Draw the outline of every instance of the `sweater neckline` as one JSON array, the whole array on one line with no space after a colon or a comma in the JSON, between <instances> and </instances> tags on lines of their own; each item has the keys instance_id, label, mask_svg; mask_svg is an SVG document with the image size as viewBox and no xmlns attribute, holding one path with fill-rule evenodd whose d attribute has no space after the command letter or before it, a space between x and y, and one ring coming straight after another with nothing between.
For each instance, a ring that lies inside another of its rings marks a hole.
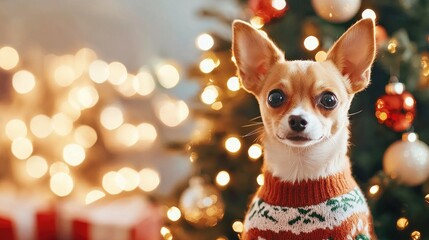
<instances>
[{"instance_id":1,"label":"sweater neckline","mask_svg":"<svg viewBox=\"0 0 429 240\"><path fill-rule=\"evenodd\" d=\"M268 171L264 171L264 183L258 191L257 195L268 204L287 207L302 207L319 204L330 199L349 192L358 186L351 174L350 169L342 172L323 178L316 180L306 180L298 182L293 182L283 181L279 178L274 176Z\"/></svg>"}]
</instances>

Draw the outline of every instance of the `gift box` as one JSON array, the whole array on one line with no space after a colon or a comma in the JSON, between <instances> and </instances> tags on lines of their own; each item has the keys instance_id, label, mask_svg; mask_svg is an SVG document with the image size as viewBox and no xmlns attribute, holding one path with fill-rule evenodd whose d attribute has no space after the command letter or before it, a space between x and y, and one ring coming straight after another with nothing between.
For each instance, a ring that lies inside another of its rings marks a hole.
<instances>
[{"instance_id":1,"label":"gift box","mask_svg":"<svg viewBox=\"0 0 429 240\"><path fill-rule=\"evenodd\" d=\"M48 200L31 195L17 195L6 193L0 193L0 240L55 240L57 235L56 230L56 213L52 205Z\"/></svg>"},{"instance_id":2,"label":"gift box","mask_svg":"<svg viewBox=\"0 0 429 240\"><path fill-rule=\"evenodd\" d=\"M60 225L60 239L83 240L157 240L161 238L160 231L162 224L162 216L160 208L140 196L138 197L129 197L112 201L104 201L100 200L92 204L86 206L75 202L62 203L59 209Z\"/></svg>"}]
</instances>

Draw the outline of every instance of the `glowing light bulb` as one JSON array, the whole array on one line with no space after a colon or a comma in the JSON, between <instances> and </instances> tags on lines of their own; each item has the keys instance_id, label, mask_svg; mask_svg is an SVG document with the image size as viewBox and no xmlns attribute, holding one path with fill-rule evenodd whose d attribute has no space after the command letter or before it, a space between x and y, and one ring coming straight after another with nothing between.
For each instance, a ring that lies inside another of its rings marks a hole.
<instances>
[{"instance_id":1,"label":"glowing light bulb","mask_svg":"<svg viewBox=\"0 0 429 240\"><path fill-rule=\"evenodd\" d=\"M13 75L12 84L15 91L20 94L24 94L28 93L33 90L36 84L36 81L34 76L31 72L24 70L20 70Z\"/></svg>"},{"instance_id":2,"label":"glowing light bulb","mask_svg":"<svg viewBox=\"0 0 429 240\"><path fill-rule=\"evenodd\" d=\"M264 175L262 174L260 174L258 175L256 180L259 186L262 186L264 183Z\"/></svg>"},{"instance_id":3,"label":"glowing light bulb","mask_svg":"<svg viewBox=\"0 0 429 240\"><path fill-rule=\"evenodd\" d=\"M163 64L159 66L158 66L156 70L156 74L159 82L163 87L169 89L175 87L178 83L180 79L180 75L178 69L174 66L170 64Z\"/></svg>"},{"instance_id":4,"label":"glowing light bulb","mask_svg":"<svg viewBox=\"0 0 429 240\"><path fill-rule=\"evenodd\" d=\"M58 196L63 197L69 195L72 191L74 187L74 182L71 176L65 173L60 172L53 175L50 180L50 188L53 193Z\"/></svg>"},{"instance_id":5,"label":"glowing light bulb","mask_svg":"<svg viewBox=\"0 0 429 240\"><path fill-rule=\"evenodd\" d=\"M229 78L227 82L227 86L230 91L238 91L240 88L240 82L238 78L239 77L234 76L230 78Z\"/></svg>"},{"instance_id":6,"label":"glowing light bulb","mask_svg":"<svg viewBox=\"0 0 429 240\"><path fill-rule=\"evenodd\" d=\"M91 127L86 125L82 125L82 126L77 127L74 132L74 140L80 145L86 148L90 148L91 147L96 143L98 136L97 137L97 132Z\"/></svg>"},{"instance_id":7,"label":"glowing light bulb","mask_svg":"<svg viewBox=\"0 0 429 240\"><path fill-rule=\"evenodd\" d=\"M204 51L210 50L214 45L214 40L212 36L206 33L202 33L204 34L199 35L196 40L196 44L198 48Z\"/></svg>"},{"instance_id":8,"label":"glowing light bulb","mask_svg":"<svg viewBox=\"0 0 429 240\"><path fill-rule=\"evenodd\" d=\"M178 101L169 100L162 103L159 109L159 117L162 122L166 125L170 127L175 127L179 125L181 123L188 117L189 113L189 109L186 103L182 100Z\"/></svg>"},{"instance_id":9,"label":"glowing light bulb","mask_svg":"<svg viewBox=\"0 0 429 240\"><path fill-rule=\"evenodd\" d=\"M398 230L403 230L407 227L409 223L407 218L402 217L398 219L396 223L396 226Z\"/></svg>"},{"instance_id":10,"label":"glowing light bulb","mask_svg":"<svg viewBox=\"0 0 429 240\"><path fill-rule=\"evenodd\" d=\"M113 106L108 106L102 110L100 117L100 119L102 126L109 130L113 130L117 128L123 124L124 120L122 111L119 107Z\"/></svg>"},{"instance_id":11,"label":"glowing light bulb","mask_svg":"<svg viewBox=\"0 0 429 240\"><path fill-rule=\"evenodd\" d=\"M319 45L319 40L314 36L309 36L305 38L304 42L304 46L307 50L311 51L316 49Z\"/></svg>"},{"instance_id":12,"label":"glowing light bulb","mask_svg":"<svg viewBox=\"0 0 429 240\"><path fill-rule=\"evenodd\" d=\"M161 234L164 240L173 240L173 236L171 232L167 227L163 226L160 231Z\"/></svg>"},{"instance_id":13,"label":"glowing light bulb","mask_svg":"<svg viewBox=\"0 0 429 240\"><path fill-rule=\"evenodd\" d=\"M12 141L11 150L13 155L17 158L23 160L28 158L33 152L33 145L31 141L27 138L23 137L25 138L18 138Z\"/></svg>"},{"instance_id":14,"label":"glowing light bulb","mask_svg":"<svg viewBox=\"0 0 429 240\"><path fill-rule=\"evenodd\" d=\"M206 104L210 104L214 103L219 95L218 89L215 86L211 85L206 87L205 88L203 92L202 91L201 98L202 102Z\"/></svg>"},{"instance_id":15,"label":"glowing light bulb","mask_svg":"<svg viewBox=\"0 0 429 240\"><path fill-rule=\"evenodd\" d=\"M137 188L140 183L140 176L138 172L132 168L124 167L119 170L117 174L121 176L124 182L122 188L122 190L127 191L131 191Z\"/></svg>"},{"instance_id":16,"label":"glowing light bulb","mask_svg":"<svg viewBox=\"0 0 429 240\"><path fill-rule=\"evenodd\" d=\"M155 128L152 124L146 123L142 123L137 126L139 134L140 141L144 142L146 144L151 144L157 137L157 132Z\"/></svg>"},{"instance_id":17,"label":"glowing light bulb","mask_svg":"<svg viewBox=\"0 0 429 240\"><path fill-rule=\"evenodd\" d=\"M208 58L204 59L200 62L199 67L200 71L207 74L208 73L212 72L216 67L217 65L215 61L211 58Z\"/></svg>"},{"instance_id":18,"label":"glowing light bulb","mask_svg":"<svg viewBox=\"0 0 429 240\"><path fill-rule=\"evenodd\" d=\"M324 51L318 51L315 56L315 60L318 62L322 62L326 60L327 56L327 53Z\"/></svg>"},{"instance_id":19,"label":"glowing light bulb","mask_svg":"<svg viewBox=\"0 0 429 240\"><path fill-rule=\"evenodd\" d=\"M29 175L34 178L40 178L44 176L47 172L48 170L48 166L47 162L43 157L39 156L33 156L29 158L28 157L26 164L26 170L28 174Z\"/></svg>"},{"instance_id":20,"label":"glowing light bulb","mask_svg":"<svg viewBox=\"0 0 429 240\"><path fill-rule=\"evenodd\" d=\"M35 136L39 138L45 138L49 136L52 132L53 131L51 119L47 116L42 114L41 114L34 116L31 120L30 125L30 129L31 131L34 135Z\"/></svg>"},{"instance_id":21,"label":"glowing light bulb","mask_svg":"<svg viewBox=\"0 0 429 240\"><path fill-rule=\"evenodd\" d=\"M146 192L150 192L156 189L160 183L160 178L158 172L155 171L155 170L147 168L143 168L139 173L141 182L140 181L139 188L142 190Z\"/></svg>"},{"instance_id":22,"label":"glowing light bulb","mask_svg":"<svg viewBox=\"0 0 429 240\"><path fill-rule=\"evenodd\" d=\"M117 185L117 172L113 171L109 171L111 172L107 172L103 177L102 182L103 189L108 193L114 195L121 193L122 191L121 187Z\"/></svg>"},{"instance_id":23,"label":"glowing light bulb","mask_svg":"<svg viewBox=\"0 0 429 240\"><path fill-rule=\"evenodd\" d=\"M411 240L420 240L421 238L421 233L418 231L413 231L410 236L411 236Z\"/></svg>"},{"instance_id":24,"label":"glowing light bulb","mask_svg":"<svg viewBox=\"0 0 429 240\"><path fill-rule=\"evenodd\" d=\"M235 153L239 151L241 147L241 144L240 140L236 137L229 137L225 142L225 146L226 150L232 153Z\"/></svg>"},{"instance_id":25,"label":"glowing light bulb","mask_svg":"<svg viewBox=\"0 0 429 240\"><path fill-rule=\"evenodd\" d=\"M5 70L10 70L17 66L17 65L19 61L19 55L17 51L14 48L7 46L0 48L0 67L4 69Z\"/></svg>"},{"instance_id":26,"label":"glowing light bulb","mask_svg":"<svg viewBox=\"0 0 429 240\"><path fill-rule=\"evenodd\" d=\"M370 187L369 192L370 194L374 195L378 193L380 189L380 186L378 185L374 185Z\"/></svg>"},{"instance_id":27,"label":"glowing light bulb","mask_svg":"<svg viewBox=\"0 0 429 240\"><path fill-rule=\"evenodd\" d=\"M125 123L118 128L115 133L116 140L120 143L125 146L130 147L137 143L137 142L139 139L139 133L137 127L134 126L134 125L127 123Z\"/></svg>"},{"instance_id":28,"label":"glowing light bulb","mask_svg":"<svg viewBox=\"0 0 429 240\"><path fill-rule=\"evenodd\" d=\"M150 74L147 70L143 70L137 74L135 79L133 81L133 86L137 93L142 96L146 96L152 93L156 87L154 79L151 73Z\"/></svg>"},{"instance_id":29,"label":"glowing light bulb","mask_svg":"<svg viewBox=\"0 0 429 240\"><path fill-rule=\"evenodd\" d=\"M8 121L5 127L6 136L12 141L18 138L21 138L26 137L27 133L27 129L26 125L22 120L18 119L13 119L9 121Z\"/></svg>"},{"instance_id":30,"label":"glowing light bulb","mask_svg":"<svg viewBox=\"0 0 429 240\"><path fill-rule=\"evenodd\" d=\"M250 146L248 150L248 154L251 159L255 160L261 157L262 155L262 146L259 144L254 144Z\"/></svg>"},{"instance_id":31,"label":"glowing light bulb","mask_svg":"<svg viewBox=\"0 0 429 240\"><path fill-rule=\"evenodd\" d=\"M230 176L228 172L224 171L220 171L216 176L216 181L217 185L221 186L222 187L226 186L230 181Z\"/></svg>"},{"instance_id":32,"label":"glowing light bulb","mask_svg":"<svg viewBox=\"0 0 429 240\"><path fill-rule=\"evenodd\" d=\"M125 82L127 78L128 74L126 67L121 63L119 62L113 62L108 65L109 69L109 73L108 80L111 84L115 85L119 85Z\"/></svg>"},{"instance_id":33,"label":"glowing light bulb","mask_svg":"<svg viewBox=\"0 0 429 240\"><path fill-rule=\"evenodd\" d=\"M243 232L244 228L244 226L242 222L240 221L235 221L232 226L233 230L238 233L239 233Z\"/></svg>"},{"instance_id":34,"label":"glowing light bulb","mask_svg":"<svg viewBox=\"0 0 429 240\"><path fill-rule=\"evenodd\" d=\"M362 13L362 18L364 19L369 18L375 20L376 18L376 13L371 9L365 9Z\"/></svg>"},{"instance_id":35,"label":"glowing light bulb","mask_svg":"<svg viewBox=\"0 0 429 240\"><path fill-rule=\"evenodd\" d=\"M285 8L287 4L285 0L272 0L271 4L274 9L279 10L279 11L284 9Z\"/></svg>"},{"instance_id":36,"label":"glowing light bulb","mask_svg":"<svg viewBox=\"0 0 429 240\"><path fill-rule=\"evenodd\" d=\"M76 74L73 67L69 65L61 65L55 69L54 76L55 81L59 86L64 87L68 86L72 84L76 78Z\"/></svg>"},{"instance_id":37,"label":"glowing light bulb","mask_svg":"<svg viewBox=\"0 0 429 240\"><path fill-rule=\"evenodd\" d=\"M255 16L251 18L250 21L251 25L256 28L259 29L263 27L264 25L264 21L261 17L257 16Z\"/></svg>"},{"instance_id":38,"label":"glowing light bulb","mask_svg":"<svg viewBox=\"0 0 429 240\"><path fill-rule=\"evenodd\" d=\"M83 147L77 144L67 144L63 149L63 158L65 162L72 166L77 166L81 164L85 159L86 155L85 151Z\"/></svg>"},{"instance_id":39,"label":"glowing light bulb","mask_svg":"<svg viewBox=\"0 0 429 240\"><path fill-rule=\"evenodd\" d=\"M174 222L179 220L181 216L181 212L178 207L172 206L174 207L169 208L167 212L167 215L168 219Z\"/></svg>"},{"instance_id":40,"label":"glowing light bulb","mask_svg":"<svg viewBox=\"0 0 429 240\"><path fill-rule=\"evenodd\" d=\"M103 191L99 190L93 190L89 192L88 192L85 199L85 204L89 205L90 204L97 201L98 200L106 196L106 195Z\"/></svg>"},{"instance_id":41,"label":"glowing light bulb","mask_svg":"<svg viewBox=\"0 0 429 240\"><path fill-rule=\"evenodd\" d=\"M109 66L106 62L100 60L96 60L90 64L89 69L89 73L90 79L96 83L102 83L106 81L109 77L110 73Z\"/></svg>"}]
</instances>

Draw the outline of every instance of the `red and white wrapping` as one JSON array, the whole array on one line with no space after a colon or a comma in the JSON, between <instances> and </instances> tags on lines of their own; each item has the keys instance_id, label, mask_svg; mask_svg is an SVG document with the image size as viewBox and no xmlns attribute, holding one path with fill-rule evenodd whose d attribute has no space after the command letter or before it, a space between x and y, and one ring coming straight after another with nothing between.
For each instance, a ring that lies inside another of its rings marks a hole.
<instances>
[{"instance_id":1,"label":"red and white wrapping","mask_svg":"<svg viewBox=\"0 0 429 240\"><path fill-rule=\"evenodd\" d=\"M59 209L60 220L59 225L61 234L59 239L84 240L157 240L161 238L160 229L162 225L162 217L160 209L141 197L130 197L109 202L100 201L86 206L71 202L62 203Z\"/></svg>"},{"instance_id":2,"label":"red and white wrapping","mask_svg":"<svg viewBox=\"0 0 429 240\"><path fill-rule=\"evenodd\" d=\"M52 240L56 239L56 214L49 201L45 199L29 195L22 196L6 193L0 193L0 240Z\"/></svg>"}]
</instances>

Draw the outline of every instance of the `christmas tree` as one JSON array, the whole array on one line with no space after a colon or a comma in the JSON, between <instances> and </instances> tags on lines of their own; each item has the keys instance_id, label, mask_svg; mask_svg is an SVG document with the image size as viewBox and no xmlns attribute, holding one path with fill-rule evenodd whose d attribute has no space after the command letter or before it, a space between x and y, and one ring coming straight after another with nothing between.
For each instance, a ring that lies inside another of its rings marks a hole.
<instances>
[{"instance_id":1,"label":"christmas tree","mask_svg":"<svg viewBox=\"0 0 429 240\"><path fill-rule=\"evenodd\" d=\"M429 86L429 7L429 1L399 0L308 1L288 0L252 0L238 2L243 10L241 18L267 33L285 54L287 59L309 59L324 62L328 50L336 39L353 23L362 18L374 18L376 23L377 58L372 70L372 85L365 91L357 95L349 112L352 132L350 156L354 175L367 197L374 219L374 227L379 239L429 239L429 160L428 155L429 129L427 125L429 114L425 109L429 106L428 90ZM243 229L243 218L249 203L258 186L264 184L261 172L263 150L259 138L263 130L257 103L252 96L241 89L230 50L231 38L215 33L199 35L196 45L203 51L201 61L190 71L202 85L201 100L203 106L197 107L195 114L211 120L211 130L208 137L190 143L188 149L196 170L188 185L184 184L178 189L176 202L180 210L172 207L167 214L172 221L169 226L171 232L163 233L164 239L238 239ZM230 26L232 19L213 9L204 9L201 16L215 18ZM183 218L177 217L181 210Z\"/></svg>"}]
</instances>

